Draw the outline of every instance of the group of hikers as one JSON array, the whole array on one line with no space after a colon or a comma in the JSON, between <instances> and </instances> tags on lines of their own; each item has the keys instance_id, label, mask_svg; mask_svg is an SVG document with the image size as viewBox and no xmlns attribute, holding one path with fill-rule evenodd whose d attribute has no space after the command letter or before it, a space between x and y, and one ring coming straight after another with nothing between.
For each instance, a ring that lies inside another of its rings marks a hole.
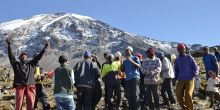
<instances>
[{"instance_id":1,"label":"group of hikers","mask_svg":"<svg viewBox=\"0 0 220 110\"><path fill-rule=\"evenodd\" d=\"M117 51L116 53L105 53L104 57L106 61L101 65L96 55L93 54L89 51L85 51L83 55L84 59L78 62L74 67L70 67L68 58L63 55L59 56L59 60L60 66L56 68L50 77L53 81L53 94L56 104L58 110L68 109L69 110L95 110L96 106L99 102L102 96L102 90L99 78L101 78L104 83L104 97L105 109L110 110L119 110L122 100L125 99L128 105L128 110L138 110L143 109L158 110L162 107L167 107L176 105L178 103L183 110L193 110L193 94L195 85L194 80L195 77L200 77L199 68L193 57L188 52L185 44L181 43L177 45L177 50L179 55L175 60L174 65L163 53L158 51L154 48L148 48L146 52L146 58L144 59L141 53L135 54L133 49L130 45L125 48L125 57L122 56L121 52ZM41 83L44 77L40 74L39 63L45 52L49 44L47 41L44 47L39 54L35 54L32 60L27 60L27 53L23 52L19 55L19 62L15 57L12 50L12 40L9 36L7 40L8 48L8 56L14 71L14 81L13 85L16 90L16 99L15 110L21 110L24 97L26 95L26 100L27 110L33 110L37 108L38 99L43 99L43 109L47 110L49 105L48 101L48 97L45 92ZM209 47L204 47L203 49L204 53L203 60L206 72L207 88L207 94L210 98L210 107L214 105L214 100L220 100L219 90L220 82L219 77L218 79L220 54L218 53L218 49L215 48L215 55L209 54ZM164 103L160 105L159 97L159 86L163 102ZM74 101L73 88L76 87L76 100ZM124 90L125 96L122 98L122 87ZM176 83L176 88L174 89L172 85ZM174 91L175 90L176 97L175 98Z\"/></svg>"}]
</instances>

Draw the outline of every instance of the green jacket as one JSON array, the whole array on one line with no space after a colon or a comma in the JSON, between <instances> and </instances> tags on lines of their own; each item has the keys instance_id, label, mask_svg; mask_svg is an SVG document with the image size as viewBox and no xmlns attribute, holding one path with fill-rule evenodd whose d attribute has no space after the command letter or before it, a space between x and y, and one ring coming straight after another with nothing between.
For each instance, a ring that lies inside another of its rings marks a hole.
<instances>
[{"instance_id":1,"label":"green jacket","mask_svg":"<svg viewBox=\"0 0 220 110\"><path fill-rule=\"evenodd\" d=\"M55 81L54 86L54 94L73 94L73 89L74 79L71 78L74 76L71 76L75 74L73 74L73 70L69 67L66 65L64 64L62 65L56 69L55 68L55 72L54 81Z\"/></svg>"}]
</instances>

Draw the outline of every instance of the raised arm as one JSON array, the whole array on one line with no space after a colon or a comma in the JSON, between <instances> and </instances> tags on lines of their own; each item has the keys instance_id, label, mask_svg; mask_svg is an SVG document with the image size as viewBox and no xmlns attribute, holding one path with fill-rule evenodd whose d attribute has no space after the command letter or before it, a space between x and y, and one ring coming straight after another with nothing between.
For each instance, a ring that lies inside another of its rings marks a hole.
<instances>
[{"instance_id":1,"label":"raised arm","mask_svg":"<svg viewBox=\"0 0 220 110\"><path fill-rule=\"evenodd\" d=\"M37 56L33 58L32 63L35 65L37 65L39 61L42 57L44 55L45 51L47 48L49 44L48 40L47 42L46 40L44 48L42 50Z\"/></svg>"},{"instance_id":2,"label":"raised arm","mask_svg":"<svg viewBox=\"0 0 220 110\"><path fill-rule=\"evenodd\" d=\"M9 36L6 41L8 45L8 55L10 62L12 66L14 65L16 61L14 53L13 53L11 45L12 45L12 36Z\"/></svg>"}]
</instances>

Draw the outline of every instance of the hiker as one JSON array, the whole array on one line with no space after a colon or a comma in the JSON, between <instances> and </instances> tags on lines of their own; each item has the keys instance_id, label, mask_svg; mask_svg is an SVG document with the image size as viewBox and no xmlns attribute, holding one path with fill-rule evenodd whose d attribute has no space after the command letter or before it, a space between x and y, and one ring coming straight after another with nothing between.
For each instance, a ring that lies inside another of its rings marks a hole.
<instances>
[{"instance_id":1,"label":"hiker","mask_svg":"<svg viewBox=\"0 0 220 110\"><path fill-rule=\"evenodd\" d=\"M55 69L53 77L54 95L57 108L59 110L67 109L68 110L75 110L75 106L73 98L73 87L75 82L74 79L74 73L72 69L69 66L68 60L66 56L62 55L61 55L58 60L58 61L60 64L60 66L59 67Z\"/></svg>"},{"instance_id":2,"label":"hiker","mask_svg":"<svg viewBox=\"0 0 220 110\"><path fill-rule=\"evenodd\" d=\"M98 60L97 56L94 54L92 54L91 57L92 57L92 61L96 63L99 69L101 69L101 65L99 61Z\"/></svg>"},{"instance_id":3,"label":"hiker","mask_svg":"<svg viewBox=\"0 0 220 110\"><path fill-rule=\"evenodd\" d=\"M140 71L139 73L140 63L139 58L137 56L133 56L133 48L130 46L128 46L125 50L126 58L127 59L123 61L122 71L125 72L126 76L125 83L125 90L126 98L128 99L129 109L130 110L139 110L140 108L139 97L140 89L139 91L139 87Z\"/></svg>"},{"instance_id":4,"label":"hiker","mask_svg":"<svg viewBox=\"0 0 220 110\"><path fill-rule=\"evenodd\" d=\"M162 64L161 75L163 79L163 81L161 89L161 95L163 99L163 103L164 102L162 105L166 107L168 107L170 105L172 106L173 105L177 102L176 101L173 95L174 95L172 88L172 81L175 76L173 69L173 66L168 58L166 57L165 56L163 52L159 52L161 53L158 53L158 57L161 61Z\"/></svg>"},{"instance_id":5,"label":"hiker","mask_svg":"<svg viewBox=\"0 0 220 110\"><path fill-rule=\"evenodd\" d=\"M203 49L204 54L202 59L203 61L204 67L205 65L206 75L206 79L207 81L209 77L210 78L209 74L207 73L210 71L214 72L216 75L217 77L218 75L218 71L219 69L217 60L215 56L209 53L209 47L208 46L204 46Z\"/></svg>"},{"instance_id":6,"label":"hiker","mask_svg":"<svg viewBox=\"0 0 220 110\"><path fill-rule=\"evenodd\" d=\"M220 70L220 54L217 47L214 47L214 52L216 53L214 53L217 59L219 67L219 72Z\"/></svg>"},{"instance_id":7,"label":"hiker","mask_svg":"<svg viewBox=\"0 0 220 110\"><path fill-rule=\"evenodd\" d=\"M106 84L105 79L102 78L102 79L104 83L104 94L105 92L104 97L105 108L109 107L108 106L108 104L107 97L108 99L107 86L107 82ZM107 58L109 54L108 53L104 53L104 57L105 61L102 65L102 69L103 67L103 65L107 63L108 63L108 62ZM102 70L101 69L101 71L102 71Z\"/></svg>"},{"instance_id":8,"label":"hiker","mask_svg":"<svg viewBox=\"0 0 220 110\"><path fill-rule=\"evenodd\" d=\"M178 81L176 87L176 94L177 100L182 109L189 110L193 110L193 103L192 96L194 89L194 81L193 77L195 76L195 73L198 73L198 67L192 56L185 53L186 51L185 45L183 44L178 44L177 48L179 55L177 59L175 61L175 68L174 66L175 74L175 81Z\"/></svg>"},{"instance_id":9,"label":"hiker","mask_svg":"<svg viewBox=\"0 0 220 110\"><path fill-rule=\"evenodd\" d=\"M217 47L214 47L214 53L217 59L218 63L220 63L220 54Z\"/></svg>"},{"instance_id":10,"label":"hiker","mask_svg":"<svg viewBox=\"0 0 220 110\"><path fill-rule=\"evenodd\" d=\"M99 75L99 70L97 66L94 62L93 63L91 57L91 53L90 51L86 51L84 54L84 60L77 63L74 68L75 81L75 85L77 89L77 97L76 110L89 110L91 109L92 91L95 84L96 79L98 79Z\"/></svg>"},{"instance_id":11,"label":"hiker","mask_svg":"<svg viewBox=\"0 0 220 110\"><path fill-rule=\"evenodd\" d=\"M98 104L102 97L102 93L101 84L99 80L98 81L98 76L95 80L95 85L93 89L92 95L92 99L91 110L95 110L97 104ZM97 64L98 68L101 69L101 65L98 60L97 56L94 54L92 54L92 61Z\"/></svg>"},{"instance_id":12,"label":"hiker","mask_svg":"<svg viewBox=\"0 0 220 110\"><path fill-rule=\"evenodd\" d=\"M42 81L43 81L45 77L42 73L43 73L43 68L40 68L39 65L38 63L35 69L35 75L36 83L35 88L36 86L36 92L35 101L34 108L37 109L37 104L39 100L41 101L43 108L43 110L46 110L50 108L50 106L48 102L48 98L49 98L46 92L42 83ZM33 58L37 56L39 54L37 53L35 54L34 54Z\"/></svg>"},{"instance_id":13,"label":"hiker","mask_svg":"<svg viewBox=\"0 0 220 110\"><path fill-rule=\"evenodd\" d=\"M186 52L184 53L189 54L190 54L190 49L185 43Z\"/></svg>"},{"instance_id":14,"label":"hiker","mask_svg":"<svg viewBox=\"0 0 220 110\"><path fill-rule=\"evenodd\" d=\"M141 66L141 69L145 77L144 78L144 84L146 88L146 91L147 103L149 107L149 109L154 109L159 110L159 96L157 90L158 92L158 86L160 82L160 77L161 67L162 67L160 59L155 56L155 49L151 48L150 48L146 51L147 57L143 62ZM152 101L152 96L153 98L154 101Z\"/></svg>"},{"instance_id":15,"label":"hiker","mask_svg":"<svg viewBox=\"0 0 220 110\"><path fill-rule=\"evenodd\" d=\"M220 101L220 97L219 88L214 85L216 85L220 83L220 79L217 77L216 77L215 73L214 73L211 71L208 72L210 77L207 82L207 88L206 89L208 97L209 95L210 100L210 104L209 108L212 108L215 100L216 100Z\"/></svg>"},{"instance_id":16,"label":"hiker","mask_svg":"<svg viewBox=\"0 0 220 110\"><path fill-rule=\"evenodd\" d=\"M141 109L144 109L145 107L146 104L147 106L146 97L146 93L144 83L144 75L142 71L140 70L139 69L140 75L140 83L139 87L140 89L140 93L139 98L140 96L140 101ZM140 53L136 53L136 54L139 59L142 65L143 61L143 55Z\"/></svg>"},{"instance_id":17,"label":"hiker","mask_svg":"<svg viewBox=\"0 0 220 110\"><path fill-rule=\"evenodd\" d=\"M23 52L19 55L19 60L21 61L17 61L14 54L12 50L12 37L14 36L9 36L7 39L9 59L14 71L14 78L13 87L17 88L16 89L16 99L15 110L21 110L22 108L22 104L24 97L25 94L26 98L26 102L27 104L26 109L29 110L33 110L34 108L34 103L35 99L36 91L35 85L36 83L34 75L34 71L36 66L37 66L38 62L42 57L45 52L45 51L49 44L46 42L44 47L42 51L35 57L31 60L29 62L27 57L28 57L27 53Z\"/></svg>"},{"instance_id":18,"label":"hiker","mask_svg":"<svg viewBox=\"0 0 220 110\"><path fill-rule=\"evenodd\" d=\"M125 79L125 73L121 71L123 62L122 59L122 55L120 51L117 51L115 54L114 62L115 62L119 65L120 69L121 70L117 70L119 71L119 76L118 74L120 81L121 81ZM123 87L124 87L124 86L123 85Z\"/></svg>"},{"instance_id":19,"label":"hiker","mask_svg":"<svg viewBox=\"0 0 220 110\"><path fill-rule=\"evenodd\" d=\"M119 110L120 103L121 99L121 95L120 82L119 75L118 77L121 67L120 63L119 63L115 61L114 60L114 56L111 54L109 54L108 59L107 57L108 63L104 64L102 69L102 73L101 71L103 77L105 78L105 82L107 86L107 91L108 95L107 100L108 104L108 108L109 110L113 110L114 109ZM115 98L115 104L116 102L115 106L113 106L113 102L110 100L114 97L112 96L117 96L116 100Z\"/></svg>"}]
</instances>

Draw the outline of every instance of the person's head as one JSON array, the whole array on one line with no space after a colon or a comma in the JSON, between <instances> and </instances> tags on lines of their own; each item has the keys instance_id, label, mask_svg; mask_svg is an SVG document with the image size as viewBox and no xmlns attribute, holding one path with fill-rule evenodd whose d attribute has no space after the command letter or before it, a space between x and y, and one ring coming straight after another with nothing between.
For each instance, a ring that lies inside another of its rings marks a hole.
<instances>
[{"instance_id":1,"label":"person's head","mask_svg":"<svg viewBox=\"0 0 220 110\"><path fill-rule=\"evenodd\" d=\"M207 72L209 73L210 78L215 79L216 77L215 73L214 73L211 71Z\"/></svg>"},{"instance_id":2,"label":"person's head","mask_svg":"<svg viewBox=\"0 0 220 110\"><path fill-rule=\"evenodd\" d=\"M177 50L180 55L182 55L186 54L186 49L185 44L181 43L179 45L178 43Z\"/></svg>"},{"instance_id":3,"label":"person's head","mask_svg":"<svg viewBox=\"0 0 220 110\"><path fill-rule=\"evenodd\" d=\"M62 55L58 58L60 59L58 60L60 64L63 64L68 63L68 58L66 56Z\"/></svg>"},{"instance_id":4,"label":"person's head","mask_svg":"<svg viewBox=\"0 0 220 110\"><path fill-rule=\"evenodd\" d=\"M190 48L186 45L185 44L186 52L184 53L189 54L190 54Z\"/></svg>"},{"instance_id":5,"label":"person's head","mask_svg":"<svg viewBox=\"0 0 220 110\"><path fill-rule=\"evenodd\" d=\"M22 52L19 56L19 60L22 62L28 61L27 60L27 53L26 52Z\"/></svg>"},{"instance_id":6,"label":"person's head","mask_svg":"<svg viewBox=\"0 0 220 110\"><path fill-rule=\"evenodd\" d=\"M115 54L115 59L116 61L121 60L122 55L120 51L117 51Z\"/></svg>"},{"instance_id":7,"label":"person's head","mask_svg":"<svg viewBox=\"0 0 220 110\"><path fill-rule=\"evenodd\" d=\"M92 55L90 51L85 51L84 53L84 57L85 59L90 58L91 58Z\"/></svg>"},{"instance_id":8,"label":"person's head","mask_svg":"<svg viewBox=\"0 0 220 110\"><path fill-rule=\"evenodd\" d=\"M127 48L125 50L126 57L130 57L131 56L133 52L133 48L131 46L127 46Z\"/></svg>"},{"instance_id":9,"label":"person's head","mask_svg":"<svg viewBox=\"0 0 220 110\"><path fill-rule=\"evenodd\" d=\"M148 58L152 59L155 55L155 49L153 48L148 48L148 50L146 52Z\"/></svg>"},{"instance_id":10,"label":"person's head","mask_svg":"<svg viewBox=\"0 0 220 110\"><path fill-rule=\"evenodd\" d=\"M159 52L157 55L160 60L163 60L165 56L163 52Z\"/></svg>"},{"instance_id":11,"label":"person's head","mask_svg":"<svg viewBox=\"0 0 220 110\"><path fill-rule=\"evenodd\" d=\"M97 61L97 56L94 54L92 54L91 57L92 57L92 61L95 62Z\"/></svg>"},{"instance_id":12,"label":"person's head","mask_svg":"<svg viewBox=\"0 0 220 110\"><path fill-rule=\"evenodd\" d=\"M110 64L114 61L114 55L113 54L109 54L107 58L107 59Z\"/></svg>"},{"instance_id":13,"label":"person's head","mask_svg":"<svg viewBox=\"0 0 220 110\"><path fill-rule=\"evenodd\" d=\"M203 48L203 52L204 54L208 54L209 52L209 47L208 46L204 46Z\"/></svg>"},{"instance_id":14,"label":"person's head","mask_svg":"<svg viewBox=\"0 0 220 110\"><path fill-rule=\"evenodd\" d=\"M218 49L219 48L215 47L213 48L216 53L218 50Z\"/></svg>"},{"instance_id":15,"label":"person's head","mask_svg":"<svg viewBox=\"0 0 220 110\"><path fill-rule=\"evenodd\" d=\"M107 51L105 54L104 52L104 57L107 61L108 55Z\"/></svg>"},{"instance_id":16,"label":"person's head","mask_svg":"<svg viewBox=\"0 0 220 110\"><path fill-rule=\"evenodd\" d=\"M141 53L137 52L136 54L140 61L144 60L143 59L143 55Z\"/></svg>"}]
</instances>

